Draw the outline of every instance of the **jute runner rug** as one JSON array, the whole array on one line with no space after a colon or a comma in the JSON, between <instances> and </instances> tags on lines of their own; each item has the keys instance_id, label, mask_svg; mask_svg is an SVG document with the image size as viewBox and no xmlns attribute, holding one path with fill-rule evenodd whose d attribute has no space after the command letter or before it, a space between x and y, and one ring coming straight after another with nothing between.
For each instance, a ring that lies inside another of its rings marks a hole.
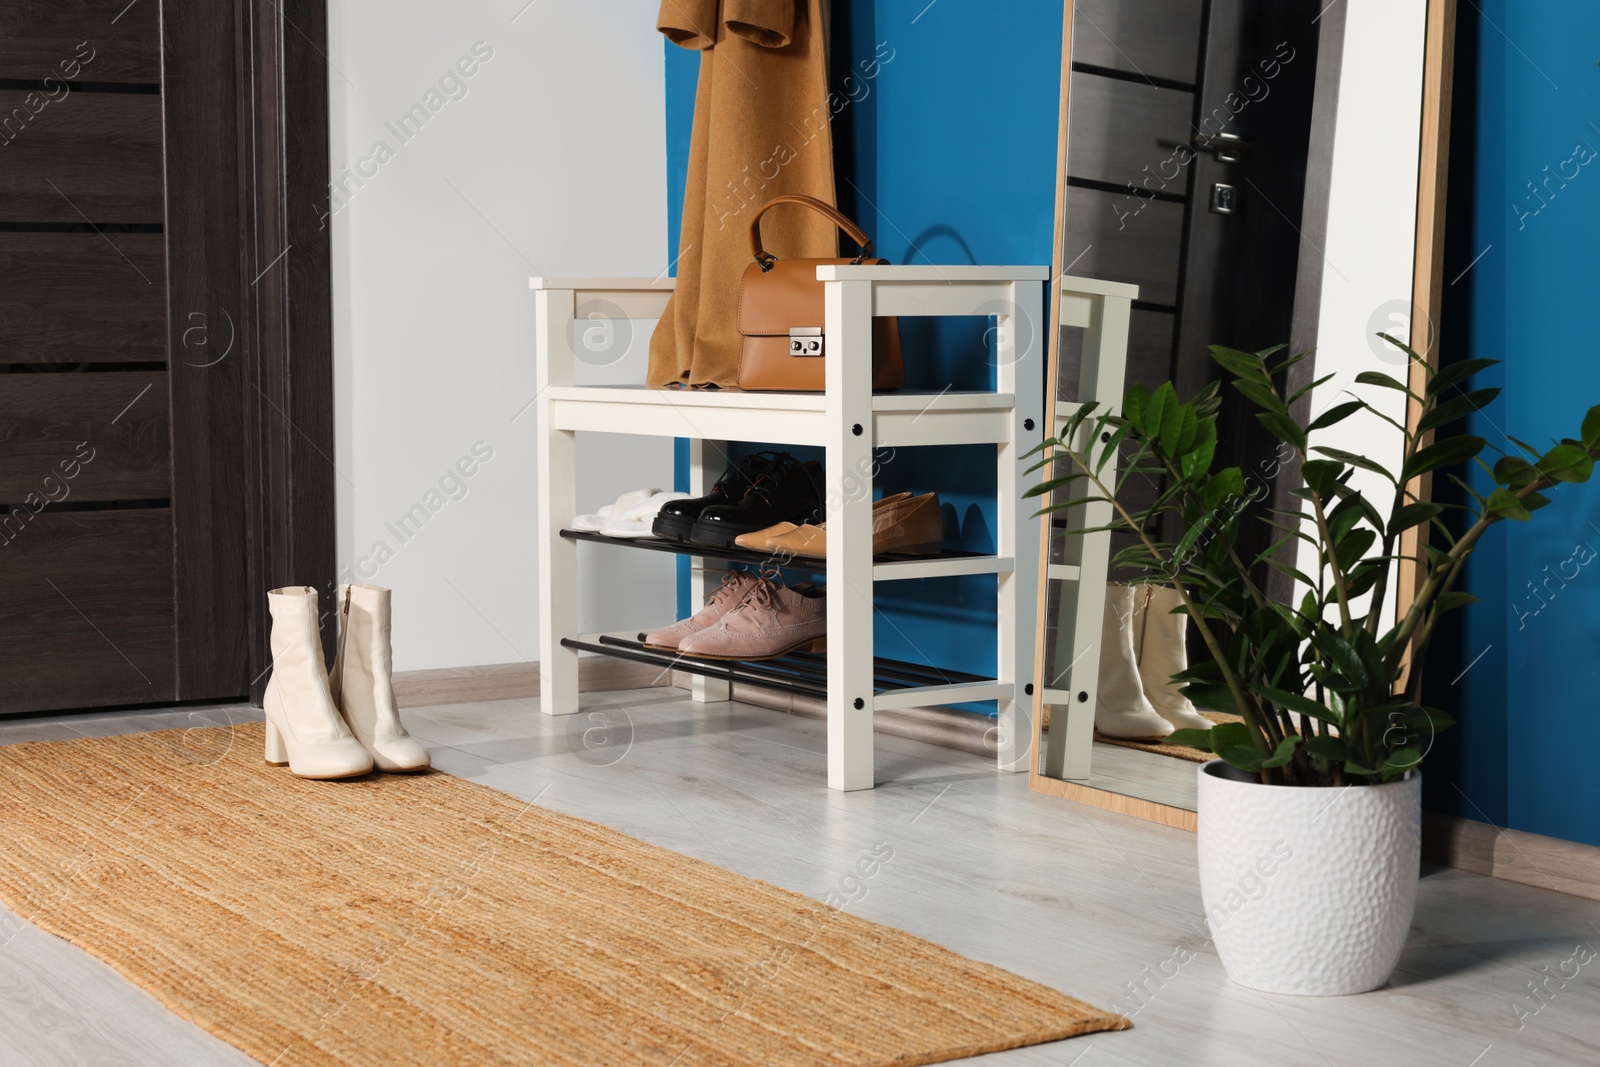
<instances>
[{"instance_id":1,"label":"jute runner rug","mask_svg":"<svg viewBox=\"0 0 1600 1067\"><path fill-rule=\"evenodd\" d=\"M1137 741L1109 737L1095 730L1094 741L1102 743L1138 750L1197 763L1204 763L1216 758L1213 754L1190 746L1162 741ZM1201 715L1215 723L1242 722L1242 717L1232 714L1201 711Z\"/></svg>"},{"instance_id":2,"label":"jute runner rug","mask_svg":"<svg viewBox=\"0 0 1600 1067\"><path fill-rule=\"evenodd\" d=\"M20 915L98 956L179 1014L273 1067L332 1065L572 1064L602 1067L732 1065L921 1065L1126 1026L1126 1021L1033 982L807 898L443 773L310 783L263 763L260 724L0 747L0 898Z\"/></svg>"}]
</instances>

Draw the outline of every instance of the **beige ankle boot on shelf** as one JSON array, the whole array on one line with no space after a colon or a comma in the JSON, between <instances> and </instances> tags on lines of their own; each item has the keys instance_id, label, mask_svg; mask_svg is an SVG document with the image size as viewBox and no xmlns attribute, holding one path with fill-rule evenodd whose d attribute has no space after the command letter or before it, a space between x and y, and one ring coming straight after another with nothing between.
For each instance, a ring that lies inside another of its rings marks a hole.
<instances>
[{"instance_id":1,"label":"beige ankle boot on shelf","mask_svg":"<svg viewBox=\"0 0 1600 1067\"><path fill-rule=\"evenodd\" d=\"M1135 631L1137 635L1138 670L1146 698L1157 714L1176 728L1208 730L1215 724L1203 716L1181 692L1181 684L1172 683L1172 676L1187 669L1186 639L1188 615L1171 613L1183 603L1175 588L1146 585L1135 588Z\"/></svg>"},{"instance_id":2,"label":"beige ankle boot on shelf","mask_svg":"<svg viewBox=\"0 0 1600 1067\"><path fill-rule=\"evenodd\" d=\"M1146 698L1139 674L1135 650L1133 612L1136 590L1130 586L1113 584L1108 586L1101 643L1100 667L1095 717L1095 730L1108 737L1129 740L1160 740L1173 729L1155 710Z\"/></svg>"},{"instance_id":3,"label":"beige ankle boot on shelf","mask_svg":"<svg viewBox=\"0 0 1600 1067\"><path fill-rule=\"evenodd\" d=\"M368 752L379 769L388 772L413 772L427 769L432 761L426 748L410 736L402 724L392 688L391 590L373 585L341 586L341 627L335 664L329 676L329 687L353 735Z\"/></svg>"},{"instance_id":4,"label":"beige ankle boot on shelf","mask_svg":"<svg viewBox=\"0 0 1600 1067\"><path fill-rule=\"evenodd\" d=\"M289 766L291 773L303 778L324 779L351 777L370 772L373 760L344 723L329 691L318 627L318 600L315 588L289 587L269 591L269 608L272 618L270 643L274 664L263 702L266 724L265 762Z\"/></svg>"}]
</instances>

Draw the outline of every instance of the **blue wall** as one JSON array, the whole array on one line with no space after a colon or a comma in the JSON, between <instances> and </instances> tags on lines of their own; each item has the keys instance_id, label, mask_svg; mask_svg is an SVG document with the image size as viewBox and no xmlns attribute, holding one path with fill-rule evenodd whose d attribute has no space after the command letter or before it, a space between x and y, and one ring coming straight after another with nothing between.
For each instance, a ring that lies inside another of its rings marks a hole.
<instances>
[{"instance_id":1,"label":"blue wall","mask_svg":"<svg viewBox=\"0 0 1600 1067\"><path fill-rule=\"evenodd\" d=\"M929 3L925 0L835 0L831 87L851 101L834 119L839 205L873 236L879 255L895 263L1049 264L1051 258L1062 5L1059 0L1016 0L975 13L971 5ZM875 635L878 654L982 673L994 670L994 579L973 577L879 587L880 618ZM883 490L937 491L946 507L947 527L961 547L993 551L994 462L989 450L933 448L899 451L877 480ZM910 388L992 388L992 360L985 357L985 319L958 322L902 321ZM676 255L681 192L698 57L666 44L670 245ZM682 584L680 611L690 607Z\"/></svg>"},{"instance_id":2,"label":"blue wall","mask_svg":"<svg viewBox=\"0 0 1600 1067\"><path fill-rule=\"evenodd\" d=\"M1476 384L1503 386L1505 393L1470 429L1511 452L1505 433L1536 444L1575 434L1585 409L1600 401L1600 364L1595 345L1600 207L1600 6L1551 0L1483 0L1461 7L1445 275L1448 284L1482 251L1484 258L1449 286L1441 339L1445 360L1482 356L1505 361ZM1555 503L1528 523L1505 523L1491 532L1467 573L1466 587L1484 601L1467 609L1457 629L1441 637L1428 671L1433 702L1457 714L1461 726L1443 736L1424 773L1431 807L1517 829L1600 845L1600 775L1593 770L1600 747L1600 486L1567 486L1552 494ZM1564 165L1578 145L1591 162Z\"/></svg>"}]
</instances>

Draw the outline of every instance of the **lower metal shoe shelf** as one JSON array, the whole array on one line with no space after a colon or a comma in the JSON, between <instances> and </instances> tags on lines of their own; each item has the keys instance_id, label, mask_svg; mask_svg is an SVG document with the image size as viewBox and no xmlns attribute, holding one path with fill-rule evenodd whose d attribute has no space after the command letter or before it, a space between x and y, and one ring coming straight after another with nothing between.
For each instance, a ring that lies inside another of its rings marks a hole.
<instances>
[{"instance_id":1,"label":"lower metal shoe shelf","mask_svg":"<svg viewBox=\"0 0 1600 1067\"><path fill-rule=\"evenodd\" d=\"M631 660L742 684L826 699L827 670L825 654L798 652L760 661L730 661L698 659L646 647L641 640L642 634L604 634L582 639L563 639L560 644L571 649ZM986 682L982 676L886 658L874 658L874 692L937 686Z\"/></svg>"}]
</instances>

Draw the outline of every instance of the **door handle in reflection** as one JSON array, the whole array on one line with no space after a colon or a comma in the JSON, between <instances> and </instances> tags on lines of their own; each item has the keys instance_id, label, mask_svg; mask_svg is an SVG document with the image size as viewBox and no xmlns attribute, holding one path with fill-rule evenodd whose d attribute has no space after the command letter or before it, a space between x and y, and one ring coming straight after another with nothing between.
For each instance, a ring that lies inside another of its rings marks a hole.
<instances>
[{"instance_id":1,"label":"door handle in reflection","mask_svg":"<svg viewBox=\"0 0 1600 1067\"><path fill-rule=\"evenodd\" d=\"M1223 132L1215 134L1202 134L1193 139L1192 144L1195 148L1212 153L1219 163L1238 163L1250 152L1253 146L1238 135L1230 132Z\"/></svg>"}]
</instances>

